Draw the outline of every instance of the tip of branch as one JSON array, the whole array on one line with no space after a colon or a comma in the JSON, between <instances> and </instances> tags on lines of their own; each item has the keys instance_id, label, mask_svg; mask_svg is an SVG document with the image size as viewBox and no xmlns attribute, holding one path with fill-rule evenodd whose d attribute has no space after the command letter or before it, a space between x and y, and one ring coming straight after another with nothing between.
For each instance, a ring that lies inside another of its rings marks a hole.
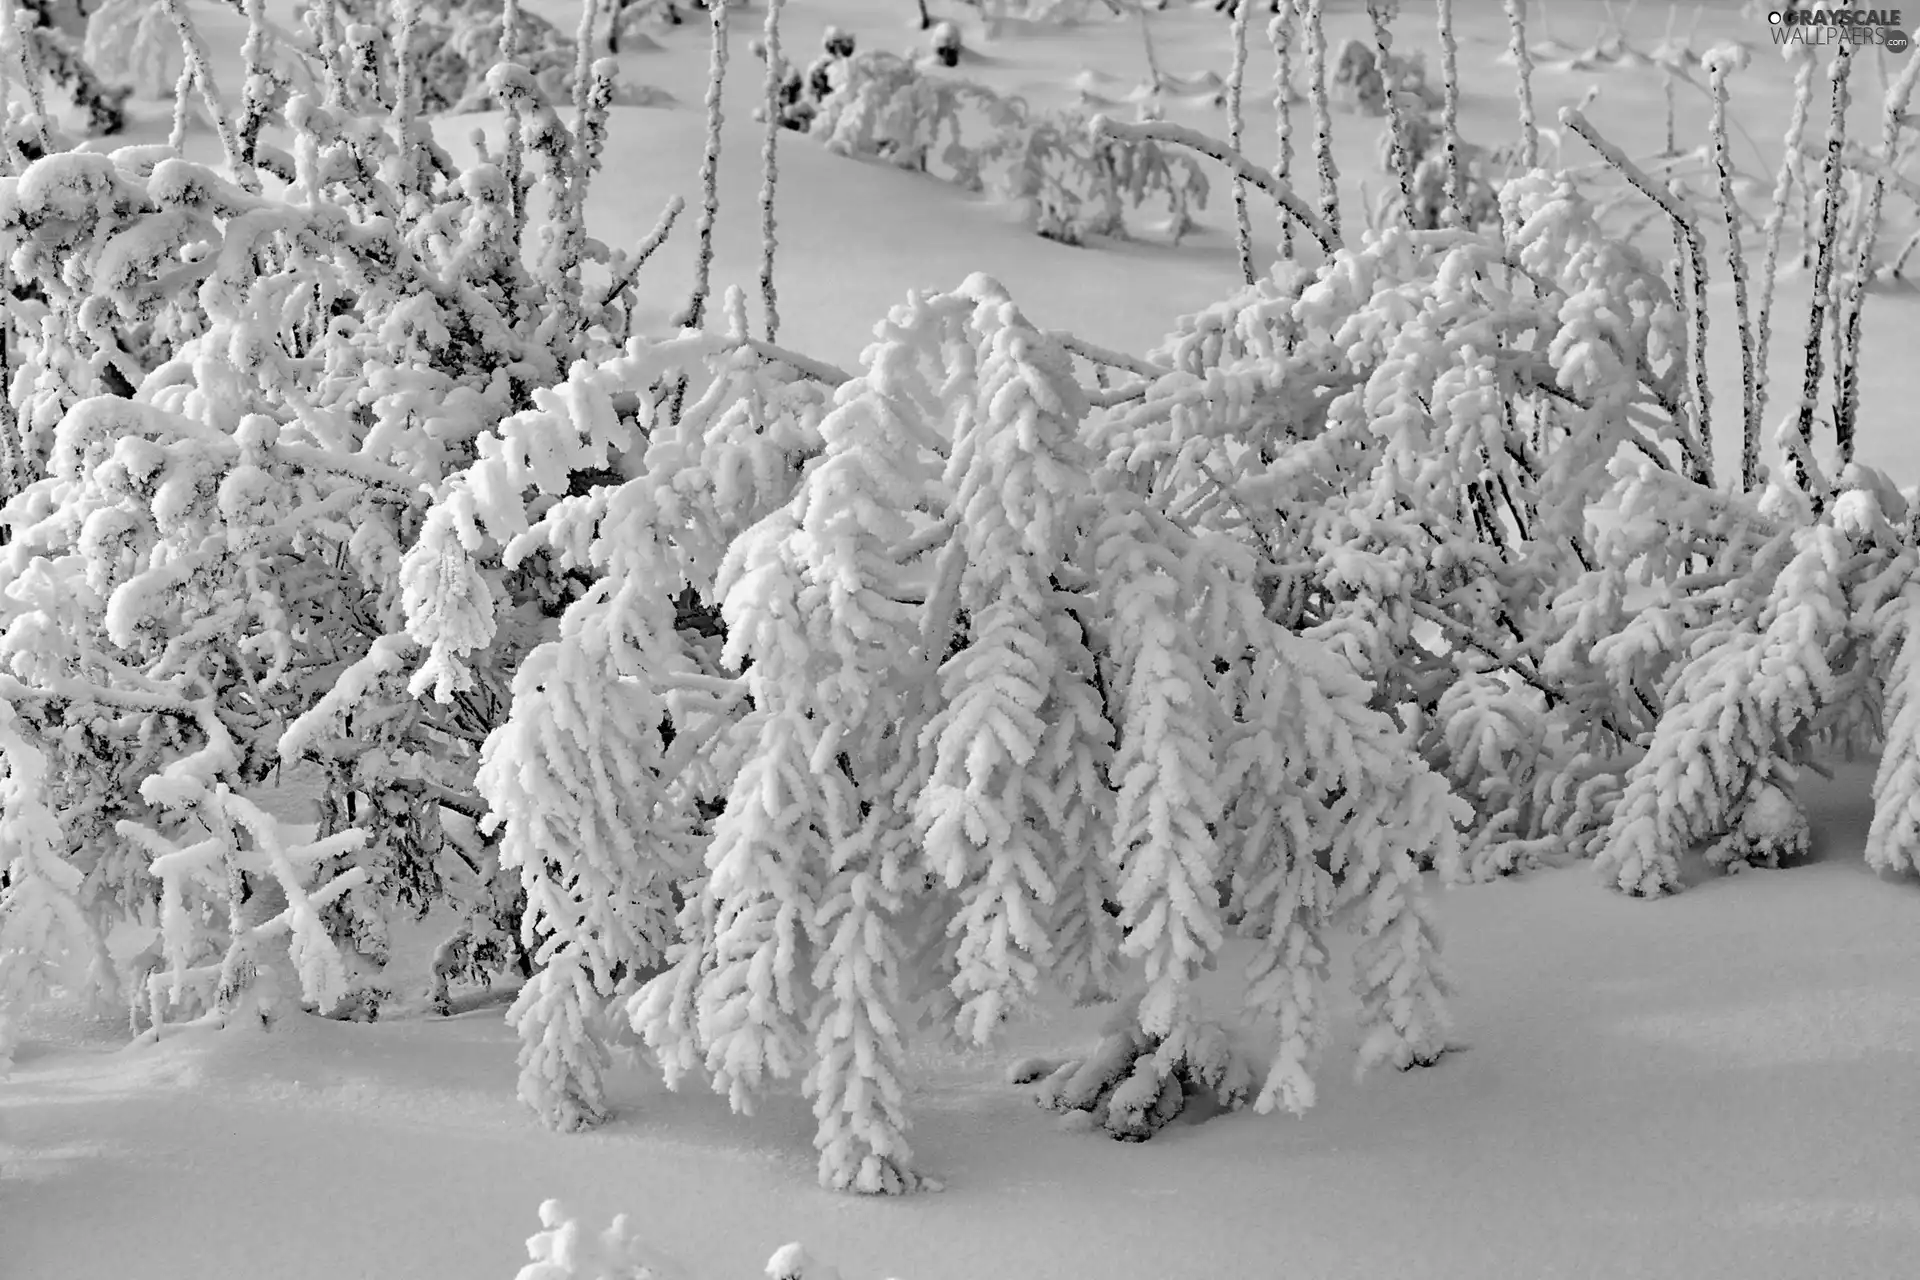
<instances>
[{"instance_id":1,"label":"tip of branch","mask_svg":"<svg viewBox=\"0 0 1920 1280\"><path fill-rule=\"evenodd\" d=\"M1710 74L1727 74L1745 69L1751 62L1751 54L1747 46L1738 42L1724 42L1711 47L1702 58L1702 64Z\"/></svg>"}]
</instances>

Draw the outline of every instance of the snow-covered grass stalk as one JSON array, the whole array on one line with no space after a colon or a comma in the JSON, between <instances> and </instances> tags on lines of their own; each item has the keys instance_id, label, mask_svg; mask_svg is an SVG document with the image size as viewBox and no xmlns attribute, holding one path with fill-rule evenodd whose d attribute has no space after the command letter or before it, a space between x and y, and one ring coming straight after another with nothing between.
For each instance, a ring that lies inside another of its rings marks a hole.
<instances>
[{"instance_id":1,"label":"snow-covered grass stalk","mask_svg":"<svg viewBox=\"0 0 1920 1280\"><path fill-rule=\"evenodd\" d=\"M1243 97L1248 48L1248 25L1251 0L1236 0L1232 22L1232 51L1230 73L1227 86L1227 106L1229 129L1228 145L1237 153L1243 149L1244 120ZM1255 281L1246 182L1236 171L1233 180L1236 247L1243 279L1250 285Z\"/></svg>"},{"instance_id":2,"label":"snow-covered grass stalk","mask_svg":"<svg viewBox=\"0 0 1920 1280\"><path fill-rule=\"evenodd\" d=\"M678 326L685 328L701 328L710 290L714 234L719 206L718 174L723 119L722 96L728 57L728 0L709 0L712 33L711 53L705 103L707 126L700 172L702 203L696 226L697 242L692 293L684 311L677 319Z\"/></svg>"},{"instance_id":3,"label":"snow-covered grass stalk","mask_svg":"<svg viewBox=\"0 0 1920 1280\"><path fill-rule=\"evenodd\" d=\"M1529 171L1538 165L1539 138L1532 87L1532 59L1528 45L1525 18L1525 0L1504 0L1509 24L1510 38L1509 50L1516 67L1516 93L1518 100L1521 135L1520 167Z\"/></svg>"},{"instance_id":4,"label":"snow-covered grass stalk","mask_svg":"<svg viewBox=\"0 0 1920 1280\"><path fill-rule=\"evenodd\" d=\"M12 83L12 65L6 57L0 55L0 109L11 100ZM15 23L15 9L13 0L0 0L0 33L12 30ZM11 172L11 154L0 148L0 165L7 166L6 172Z\"/></svg>"},{"instance_id":5,"label":"snow-covered grass stalk","mask_svg":"<svg viewBox=\"0 0 1920 1280\"><path fill-rule=\"evenodd\" d=\"M1799 248L1800 269L1807 270L1812 268L1815 245L1813 229L1815 225L1818 198L1816 185L1809 179L1807 170L1810 156L1804 148L1795 158L1801 201L1801 216L1800 220L1802 231Z\"/></svg>"},{"instance_id":6,"label":"snow-covered grass stalk","mask_svg":"<svg viewBox=\"0 0 1920 1280\"><path fill-rule=\"evenodd\" d=\"M1789 45L1789 56L1798 59L1792 110L1783 145L1785 149L1776 176L1764 229L1765 244L1756 303L1755 336L1755 414L1764 421L1769 389L1768 359L1771 341L1771 319L1776 289L1780 247L1797 172L1797 165L1809 118L1817 63L1808 45ZM1807 223L1802 222L1803 241L1806 237Z\"/></svg>"},{"instance_id":7,"label":"snow-covered grass stalk","mask_svg":"<svg viewBox=\"0 0 1920 1280\"><path fill-rule=\"evenodd\" d=\"M526 213L524 175L525 153L520 106L515 98L505 103L502 169L509 195L512 223L507 239L517 242L525 225ZM500 56L502 63L512 63L517 57L520 10L519 0L503 0Z\"/></svg>"},{"instance_id":8,"label":"snow-covered grass stalk","mask_svg":"<svg viewBox=\"0 0 1920 1280\"><path fill-rule=\"evenodd\" d=\"M1331 254L1341 246L1338 231L1310 209L1289 186L1226 144L1188 127L1161 121L1121 122L1097 114L1089 123L1089 132L1094 138L1109 137L1127 140L1177 143L1224 164L1239 178L1265 192L1313 235L1326 253Z\"/></svg>"},{"instance_id":9,"label":"snow-covered grass stalk","mask_svg":"<svg viewBox=\"0 0 1920 1280\"><path fill-rule=\"evenodd\" d=\"M1661 145L1661 158L1668 159L1680 153L1680 131L1676 117L1680 108L1680 96L1674 92L1674 84L1680 83L1680 74L1671 67L1661 67L1661 94L1667 103L1667 142Z\"/></svg>"},{"instance_id":10,"label":"snow-covered grass stalk","mask_svg":"<svg viewBox=\"0 0 1920 1280\"><path fill-rule=\"evenodd\" d=\"M214 80L209 52L203 39L186 10L183 0L162 0L163 5L179 31L182 42L185 62L211 118L235 178L245 186L256 183L251 165L246 162L233 118L226 111Z\"/></svg>"},{"instance_id":11,"label":"snow-covered grass stalk","mask_svg":"<svg viewBox=\"0 0 1920 1280\"><path fill-rule=\"evenodd\" d=\"M24 90L30 112L39 135L37 139L42 155L52 150L51 132L41 70L34 54L30 35L35 22L33 13L12 11L12 33L19 60Z\"/></svg>"},{"instance_id":12,"label":"snow-covered grass stalk","mask_svg":"<svg viewBox=\"0 0 1920 1280\"><path fill-rule=\"evenodd\" d=\"M1866 286L1874 273L1873 258L1877 242L1887 183L1886 171L1898 158L1901 135L1920 75L1920 57L1910 57L1886 90L1882 114L1881 165L1874 170L1854 234L1855 256L1854 269L1846 281L1842 304L1842 339L1837 357L1841 365L1841 394L1835 409L1836 423L1846 422L1849 440L1857 419L1862 309Z\"/></svg>"},{"instance_id":13,"label":"snow-covered grass stalk","mask_svg":"<svg viewBox=\"0 0 1920 1280\"><path fill-rule=\"evenodd\" d=\"M1274 98L1276 117L1277 156L1275 173L1280 182L1290 184L1294 145L1291 107L1293 94L1292 77L1292 50L1295 19L1295 0L1278 0L1278 6L1269 23L1268 34L1275 60L1274 83ZM1293 257L1294 239L1294 219L1281 209L1281 255L1289 260Z\"/></svg>"},{"instance_id":14,"label":"snow-covered grass stalk","mask_svg":"<svg viewBox=\"0 0 1920 1280\"><path fill-rule=\"evenodd\" d=\"M571 92L571 98L575 113L575 129L576 139L584 133L582 122L586 117L591 89L590 80L593 63L593 39L597 17L602 0L582 0L580 17L576 32L575 64ZM613 14L613 20L618 21L618 14Z\"/></svg>"},{"instance_id":15,"label":"snow-covered grass stalk","mask_svg":"<svg viewBox=\"0 0 1920 1280\"><path fill-rule=\"evenodd\" d=\"M1461 143L1458 118L1459 90L1458 46L1453 24L1453 0L1437 0L1437 19L1442 58L1443 93L1442 130L1446 170L1445 185L1449 219L1453 226L1465 226L1461 164Z\"/></svg>"},{"instance_id":16,"label":"snow-covered grass stalk","mask_svg":"<svg viewBox=\"0 0 1920 1280\"><path fill-rule=\"evenodd\" d=\"M779 320L774 270L777 246L776 205L778 139L782 131L779 97L786 70L780 42L780 22L783 0L769 0L763 30L766 65L764 108L766 118L762 152L762 182L759 194L761 218L761 252L760 281L767 342L777 341Z\"/></svg>"},{"instance_id":17,"label":"snow-covered grass stalk","mask_svg":"<svg viewBox=\"0 0 1920 1280\"><path fill-rule=\"evenodd\" d=\"M1415 218L1413 172L1403 102L1391 70L1391 23L1398 11L1398 0L1367 0L1367 9L1373 32L1378 66L1383 82L1383 93L1389 131L1391 160L1402 192L1402 216L1411 229Z\"/></svg>"},{"instance_id":18,"label":"snow-covered grass stalk","mask_svg":"<svg viewBox=\"0 0 1920 1280\"><path fill-rule=\"evenodd\" d=\"M245 10L248 21L248 32L242 47L244 74L240 120L238 128L242 156L249 165L256 160L260 132L271 110L274 83L268 59L269 38L264 0L245 0ZM408 82L404 73L401 78L403 91Z\"/></svg>"},{"instance_id":19,"label":"snow-covered grass stalk","mask_svg":"<svg viewBox=\"0 0 1920 1280\"><path fill-rule=\"evenodd\" d=\"M415 91L417 72L415 39L418 31L421 0L395 0L392 39L396 81L392 119L397 136L402 139L410 139L418 108ZM399 184L401 191L411 191L417 172L417 159L409 149L401 155L402 178ZM591 13L593 4L589 0L587 11Z\"/></svg>"},{"instance_id":20,"label":"snow-covered grass stalk","mask_svg":"<svg viewBox=\"0 0 1920 1280\"><path fill-rule=\"evenodd\" d=\"M1741 213L1733 187L1733 164L1730 153L1727 111L1729 99L1727 79L1731 72L1745 66L1747 59L1744 49L1731 45L1714 48L1704 58L1713 102L1710 130L1720 198L1728 237L1727 247L1741 347L1743 428L1740 479L1741 490L1753 489L1758 481L1761 421L1756 393L1756 356L1748 290L1748 274L1741 233Z\"/></svg>"},{"instance_id":21,"label":"snow-covered grass stalk","mask_svg":"<svg viewBox=\"0 0 1920 1280\"><path fill-rule=\"evenodd\" d=\"M1321 216L1336 238L1340 230L1340 200L1338 188L1338 171L1332 150L1332 126L1327 79L1328 47L1324 24L1324 0L1305 0L1304 39L1308 78L1308 91L1316 137L1316 158L1319 182Z\"/></svg>"},{"instance_id":22,"label":"snow-covered grass stalk","mask_svg":"<svg viewBox=\"0 0 1920 1280\"><path fill-rule=\"evenodd\" d=\"M6 390L11 387L14 364L11 317L0 315L0 505L10 502L28 481L27 458L18 415ZM10 264L0 263L0 296L13 296L14 278Z\"/></svg>"},{"instance_id":23,"label":"snow-covered grass stalk","mask_svg":"<svg viewBox=\"0 0 1920 1280\"><path fill-rule=\"evenodd\" d=\"M1666 184L1649 175L1595 129L1579 108L1569 106L1560 111L1561 126L1579 135L1633 186L1663 211L1674 226L1676 241L1682 251L1676 265L1676 298L1687 315L1694 340L1690 357L1693 388L1687 423L1679 425L1693 478L1703 485L1713 485L1713 463L1710 421L1710 390L1707 363L1708 317L1706 294L1708 278L1702 234L1692 213Z\"/></svg>"},{"instance_id":24,"label":"snow-covered grass stalk","mask_svg":"<svg viewBox=\"0 0 1920 1280\"><path fill-rule=\"evenodd\" d=\"M1846 112L1850 102L1849 87L1853 48L1849 42L1840 42L1828 72L1832 87L1831 111L1825 140L1819 227L1809 308L1804 371L1796 422L1802 445L1810 448L1823 370L1824 349L1833 282L1834 244L1839 215L1846 134ZM1853 452L1852 426L1835 418L1836 441L1842 465L1851 460Z\"/></svg>"},{"instance_id":25,"label":"snow-covered grass stalk","mask_svg":"<svg viewBox=\"0 0 1920 1280\"><path fill-rule=\"evenodd\" d=\"M184 64L175 87L172 120L168 143L170 149L176 154L183 152L192 115L193 87L193 69L190 62Z\"/></svg>"}]
</instances>

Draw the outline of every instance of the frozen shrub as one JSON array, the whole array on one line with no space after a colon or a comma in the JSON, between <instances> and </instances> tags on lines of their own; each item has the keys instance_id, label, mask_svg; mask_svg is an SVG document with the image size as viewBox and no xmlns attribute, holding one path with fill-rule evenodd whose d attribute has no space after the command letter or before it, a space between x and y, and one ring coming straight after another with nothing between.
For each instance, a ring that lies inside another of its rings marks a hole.
<instances>
[{"instance_id":1,"label":"frozen shrub","mask_svg":"<svg viewBox=\"0 0 1920 1280\"><path fill-rule=\"evenodd\" d=\"M1209 186L1194 157L1153 141L1090 136L1088 119L1077 113L1035 113L1023 99L1003 97L971 81L925 74L906 58L871 52L850 57L835 69L832 89L810 116L804 103L795 112L829 148L846 155L884 160L900 167L936 174L969 190L989 190L1024 207L1030 225L1041 236L1077 245L1091 236L1125 237L1127 212L1145 207L1166 208L1166 232L1176 243L1193 227L1193 211L1205 205Z\"/></svg>"},{"instance_id":2,"label":"frozen shrub","mask_svg":"<svg viewBox=\"0 0 1920 1280\"><path fill-rule=\"evenodd\" d=\"M1091 135L1089 119L1076 113L1024 116L1014 133L1016 141L997 187L1001 195L1025 204L1032 227L1041 236L1079 245L1092 235L1124 239L1128 234L1127 211L1164 204L1167 214L1166 232L1176 244L1193 228L1193 209L1204 207L1209 192L1205 175L1194 156L1150 140Z\"/></svg>"},{"instance_id":3,"label":"frozen shrub","mask_svg":"<svg viewBox=\"0 0 1920 1280\"><path fill-rule=\"evenodd\" d=\"M0 936L31 914L44 944L84 956L117 924L154 930L166 966L144 1015L152 1023L239 1009L262 958L288 947L289 998L322 1012L367 1006L399 988L379 978L389 920L446 903L461 922L449 972L484 977L516 964L522 896L497 844L448 830L486 814L473 783L480 742L504 710L513 669L580 584L548 561L460 581L472 594L433 615L444 629L481 610L497 643L450 702L429 706L409 691L405 552L421 533L427 490L474 459L478 432L528 403L581 355L618 348L625 312L588 294L581 273L596 254L568 214L598 160L592 140L578 150L523 72L503 75L517 147L459 169L430 140L350 42L314 71L335 106L295 93L284 106L290 153L223 118L224 169L188 162L161 145L44 155L0 180L0 235L10 260L8 458L15 494L1 513L12 589L0 612L0 642L9 666L10 777L34 779L22 813L58 812L45 854L16 865L0 907ZM326 779L318 842L283 843L247 800L281 764L310 766ZM544 188L562 211L538 238L514 218L514 192ZM584 131L599 129L610 78L597 74ZM265 73L250 78L240 123L263 107ZM88 982L108 993L117 976L96 966ZM276 892L286 904L275 916L253 918ZM282 179L267 194L259 170Z\"/></svg>"},{"instance_id":4,"label":"frozen shrub","mask_svg":"<svg viewBox=\"0 0 1920 1280\"><path fill-rule=\"evenodd\" d=\"M820 94L813 70L807 79L817 105L809 131L831 150L844 155L878 159L904 169L925 172L937 164L947 178L969 191L983 188L988 168L1014 143L1021 106L965 79L925 76L908 60L893 54L871 51L835 60L827 70L828 90Z\"/></svg>"},{"instance_id":5,"label":"frozen shrub","mask_svg":"<svg viewBox=\"0 0 1920 1280\"><path fill-rule=\"evenodd\" d=\"M1397 94L1417 108L1437 106L1437 96L1428 83L1424 55L1415 53L1410 59L1388 54L1383 63L1373 43L1356 38L1347 40L1340 48L1329 81L1333 101L1349 110L1375 116L1387 115L1389 93Z\"/></svg>"}]
</instances>

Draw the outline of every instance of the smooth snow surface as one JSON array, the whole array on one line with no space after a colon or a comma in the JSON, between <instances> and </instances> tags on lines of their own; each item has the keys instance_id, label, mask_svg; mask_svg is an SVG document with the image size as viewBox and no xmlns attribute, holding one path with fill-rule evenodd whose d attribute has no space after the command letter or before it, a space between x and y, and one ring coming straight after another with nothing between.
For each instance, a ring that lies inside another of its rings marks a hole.
<instances>
[{"instance_id":1,"label":"smooth snow surface","mask_svg":"<svg viewBox=\"0 0 1920 1280\"><path fill-rule=\"evenodd\" d=\"M797 1239L852 1280L1185 1280L1786 1278L1911 1276L1920 1255L1920 888L1875 880L1862 863L1871 766L1807 785L1815 855L1802 867L1697 880L1677 899L1646 903L1606 893L1584 865L1439 895L1461 1048L1432 1070L1351 1081L1352 1036L1332 1046L1315 1109L1300 1120L1229 1115L1126 1146L1064 1128L1004 1078L1009 1061L1085 1051L1104 1014L1074 1010L1016 1029L993 1057L916 1056L914 1149L946 1192L880 1203L817 1190L807 1106L783 1096L748 1120L701 1091L669 1096L644 1068L618 1074L616 1122L584 1137L546 1134L513 1098L515 1043L495 1003L450 1018L357 1025L296 1019L272 1033L186 1034L127 1051L116 1028L50 1012L31 1023L16 1073L0 1083L0 1280L505 1280L522 1264L542 1200L558 1196L594 1230L627 1211L673 1280L758 1276L773 1249ZM1200 232L1177 250L1156 239L1076 250L1033 238L1002 210L929 180L843 159L782 136L782 344L850 365L885 310L913 287L950 288L976 270L999 277L1039 323L1135 352L1234 284L1230 195L1219 177ZM705 32L696 21L621 59L629 80L664 88L681 106L619 109L610 167L591 201L595 235L631 245L674 193L695 199ZM1146 69L1130 22L983 39L974 12L953 6L970 48L966 74L1063 106L1083 69L1112 78L1116 97ZM1920 433L1912 432L1914 294L1869 301L1862 455L1908 482L1920 478ZM745 53L759 10L737 26L717 281L749 285L757 268L758 66ZM1653 73L1627 64L1540 72L1540 119L1599 85L1589 116L1636 155L1658 144L1663 108ZM1498 3L1459 4L1469 139L1495 145L1514 130ZM1772 164L1789 82L1756 18L1710 3L1694 48L1730 35L1759 45L1755 68L1735 82L1737 112ZM787 47L810 56L829 21L896 50L919 39L900 0L794 5ZM1158 59L1179 78L1226 67L1226 19L1202 10L1153 18ZM691 214L640 280L660 320L680 305L691 271ZM1804 284L1784 282L1775 348L1775 418L1796 388ZM1343 171L1379 190L1378 121L1338 115ZM240 19L194 4L233 86ZM1584 40L1605 21L1600 4L1554 3L1552 35ZM1270 158L1272 107L1250 91L1250 151ZM1716 396L1736 406L1739 374L1721 342ZM1408 5L1406 45L1430 44L1430 8ZM1640 49L1659 42L1665 11L1629 19ZM1359 5L1330 16L1335 45L1365 23ZM1219 112L1182 106L1173 117L1224 133ZM1722 412L1721 459L1737 455L1735 412ZM454 120L440 130L456 150L477 122ZM1271 60L1257 39L1250 82L1264 84ZM1681 121L1693 146L1705 115L1697 101Z\"/></svg>"},{"instance_id":2,"label":"smooth snow surface","mask_svg":"<svg viewBox=\"0 0 1920 1280\"><path fill-rule=\"evenodd\" d=\"M615 1123L585 1137L546 1134L513 1099L513 1040L494 1006L445 1019L354 1026L303 1019L274 1032L184 1033L152 1049L121 1050L101 1032L44 1025L0 1096L0 1276L70 1280L479 1280L513 1275L543 1198L557 1195L595 1231L623 1210L676 1277L755 1277L775 1248L797 1238L852 1280L898 1274L905 1280L1208 1280L1279 1275L1316 1278L1672 1277L1693 1280L1906 1276L1920 1244L1920 1202L1909 1173L1920 1130L1920 889L1876 880L1860 862L1870 770L1852 765L1809 787L1815 857L1792 870L1700 877L1680 897L1647 904L1602 891L1585 865L1437 895L1456 975L1459 1051L1431 1070L1350 1080L1351 1036L1334 1045L1317 1108L1300 1120L1234 1114L1173 1127L1140 1146L1063 1130L1003 1076L1013 1058L1085 1050L1101 1011L1069 1012L1016 1030L997 1057L919 1056L915 1146L946 1192L884 1202L829 1194L813 1186L812 1120L797 1097L775 1099L756 1119L737 1118L706 1093L668 1094L645 1072L621 1073Z\"/></svg>"}]
</instances>

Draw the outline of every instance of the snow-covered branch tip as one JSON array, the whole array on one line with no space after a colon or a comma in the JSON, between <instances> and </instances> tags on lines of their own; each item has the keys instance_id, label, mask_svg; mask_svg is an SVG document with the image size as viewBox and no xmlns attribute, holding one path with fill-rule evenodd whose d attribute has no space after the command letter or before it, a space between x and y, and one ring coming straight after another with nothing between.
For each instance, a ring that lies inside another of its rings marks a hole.
<instances>
[{"instance_id":1,"label":"snow-covered branch tip","mask_svg":"<svg viewBox=\"0 0 1920 1280\"><path fill-rule=\"evenodd\" d=\"M1693 213L1679 199L1667 184L1656 179L1636 164L1620 149L1606 139L1577 107L1566 106L1558 113L1561 124L1579 135L1632 185L1653 202L1691 237L1698 239L1699 229Z\"/></svg>"},{"instance_id":2,"label":"snow-covered branch tip","mask_svg":"<svg viewBox=\"0 0 1920 1280\"><path fill-rule=\"evenodd\" d=\"M645 264L667 239L678 217L685 210L685 200L676 194L670 198L655 226L636 248L630 260L601 300L601 307L609 306L633 281Z\"/></svg>"},{"instance_id":3,"label":"snow-covered branch tip","mask_svg":"<svg viewBox=\"0 0 1920 1280\"><path fill-rule=\"evenodd\" d=\"M750 338L742 340L741 345L748 347L768 361L784 363L803 376L813 381L836 387L852 380L853 375L829 363L769 342Z\"/></svg>"},{"instance_id":4,"label":"snow-covered branch tip","mask_svg":"<svg viewBox=\"0 0 1920 1280\"><path fill-rule=\"evenodd\" d=\"M1088 342L1066 331L1053 329L1046 335L1070 353L1091 363L1132 373L1148 379L1155 379L1165 375L1169 370L1144 359Z\"/></svg>"},{"instance_id":5,"label":"snow-covered branch tip","mask_svg":"<svg viewBox=\"0 0 1920 1280\"><path fill-rule=\"evenodd\" d=\"M1325 220L1308 208L1289 185L1224 142L1191 128L1163 121L1119 122L1101 113L1089 120L1089 131L1096 138L1109 138L1138 142L1164 142L1184 146L1224 165L1237 176L1263 191L1312 234L1328 255L1342 248L1341 239Z\"/></svg>"}]
</instances>

